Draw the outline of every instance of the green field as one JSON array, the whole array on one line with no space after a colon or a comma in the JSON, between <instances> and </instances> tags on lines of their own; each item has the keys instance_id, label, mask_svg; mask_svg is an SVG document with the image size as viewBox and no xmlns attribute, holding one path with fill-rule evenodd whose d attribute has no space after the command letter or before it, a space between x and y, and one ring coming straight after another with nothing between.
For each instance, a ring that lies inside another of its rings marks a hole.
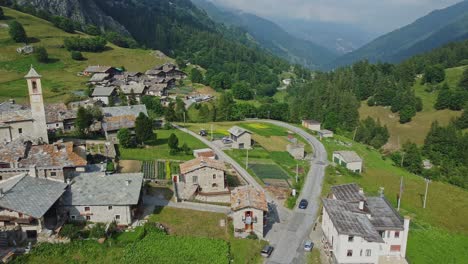
<instances>
[{"instance_id":1,"label":"green field","mask_svg":"<svg viewBox=\"0 0 468 264\"><path fill-rule=\"evenodd\" d=\"M331 160L332 152L338 150L354 150L364 159L364 172L359 176L344 172L337 173L333 167L328 166L323 188L323 196L328 194L332 185L355 182L362 186L367 194L377 195L380 187L384 187L384 194L395 208L397 204L396 198L399 191L400 180L403 176L404 190L402 196L400 213L411 217L412 225L410 229L409 242L407 254L410 263L446 263L437 261L443 256L448 256L454 254L453 259L462 259L461 253L463 246L462 242L468 240L468 211L467 207L468 201L468 192L452 185L440 182L432 182L429 186L426 209L422 208L422 199L424 195L425 187L424 179L393 165L391 160L383 158L379 152L340 136L336 136L335 139L327 139L323 141ZM441 233L447 238L454 238L453 242L449 239L436 239ZM344 147L340 142L352 143L352 147ZM412 239L412 234L417 231L422 233L417 234ZM419 228L414 228L415 224ZM427 240L423 237L427 235Z\"/></svg>"},{"instance_id":2,"label":"green field","mask_svg":"<svg viewBox=\"0 0 468 264\"><path fill-rule=\"evenodd\" d=\"M287 136L287 130L281 127L266 123L240 123L239 126L244 128L250 131L255 134L266 137L275 136Z\"/></svg>"},{"instance_id":3,"label":"green field","mask_svg":"<svg viewBox=\"0 0 468 264\"><path fill-rule=\"evenodd\" d=\"M437 91L430 93L426 91L427 86L421 84L421 80L419 78L413 88L416 95L422 99L423 103L423 111L417 113L410 123L402 124L399 123L399 117L398 113L391 113L390 108L379 106L373 107L369 107L366 102L362 102L359 111L361 120L370 117L380 120L380 122L388 127L390 134L389 144L385 147L392 150L393 150L408 141L414 142L422 145L432 123L437 120L441 125L445 125L449 123L451 119L455 118L461 115L461 111L441 110L438 111L433 108L434 104L437 98ZM458 67L454 68L446 69L446 81L450 87L455 87L461 77L464 67Z\"/></svg>"},{"instance_id":4,"label":"green field","mask_svg":"<svg viewBox=\"0 0 468 264\"><path fill-rule=\"evenodd\" d=\"M135 160L148 161L160 159L177 160L189 160L194 158L192 154L187 155L187 154L181 152L174 155L170 155L170 149L167 143L169 136L173 133L178 137L179 141L179 147L181 147L185 142L191 150L195 149L206 148L206 145L200 141L186 133L182 132L174 129L170 130L154 130L157 135L157 140L154 142L150 142L149 145L144 148L136 148L126 149L119 146L120 159L125 160Z\"/></svg>"},{"instance_id":5,"label":"green field","mask_svg":"<svg viewBox=\"0 0 468 264\"><path fill-rule=\"evenodd\" d=\"M274 163L270 164L254 162L250 162L249 167L255 174L256 175L263 180L264 179L288 179L289 175L280 167Z\"/></svg>"},{"instance_id":6,"label":"green field","mask_svg":"<svg viewBox=\"0 0 468 264\"><path fill-rule=\"evenodd\" d=\"M83 70L89 65L109 65L118 67L123 66L130 71L145 71L150 68L171 60L172 59L150 50L120 48L112 44L108 44L109 49L101 53L82 53L87 60L77 61L72 60L69 52L62 48L64 37L79 36L87 37L81 33L71 34L54 27L51 23L33 16L3 7L5 14L9 20L0 20L0 24L5 24L14 19L18 20L24 27L28 36L34 40L32 46L44 46L47 50L51 59L49 63L38 63L32 55L19 55L15 49L23 45L12 41L8 34L8 28L0 27L0 101L13 98L20 102L25 102L27 98L26 84L23 78L32 63L43 78L44 95L46 102L61 102L69 95L71 91L82 90L86 88L85 84L89 77L80 77L76 74Z\"/></svg>"}]
</instances>

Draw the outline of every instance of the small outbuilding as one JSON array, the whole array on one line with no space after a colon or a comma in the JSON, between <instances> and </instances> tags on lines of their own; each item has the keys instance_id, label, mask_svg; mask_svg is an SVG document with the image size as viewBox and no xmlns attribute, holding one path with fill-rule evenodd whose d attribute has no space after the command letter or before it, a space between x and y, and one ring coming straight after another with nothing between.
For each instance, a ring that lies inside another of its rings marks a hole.
<instances>
[{"instance_id":1,"label":"small outbuilding","mask_svg":"<svg viewBox=\"0 0 468 264\"><path fill-rule=\"evenodd\" d=\"M208 148L204 148L206 149L198 149L193 151L194 157L197 158L201 157L206 158L213 159L214 161L217 157L215 153L212 149Z\"/></svg>"},{"instance_id":2,"label":"small outbuilding","mask_svg":"<svg viewBox=\"0 0 468 264\"><path fill-rule=\"evenodd\" d=\"M333 131L327 130L321 130L319 131L318 132L318 133L321 139L322 138L332 138L334 135Z\"/></svg>"},{"instance_id":3,"label":"small outbuilding","mask_svg":"<svg viewBox=\"0 0 468 264\"><path fill-rule=\"evenodd\" d=\"M302 120L302 126L310 130L315 131L320 131L321 129L321 123L317 121L313 120Z\"/></svg>"},{"instance_id":4,"label":"small outbuilding","mask_svg":"<svg viewBox=\"0 0 468 264\"><path fill-rule=\"evenodd\" d=\"M333 162L346 168L351 171L352 171L356 173L361 173L362 171L362 164L363 160L362 159L356 152L352 151L337 151L333 152Z\"/></svg>"},{"instance_id":5,"label":"small outbuilding","mask_svg":"<svg viewBox=\"0 0 468 264\"><path fill-rule=\"evenodd\" d=\"M109 103L109 99L110 97L114 97L117 95L116 90L114 87L97 87L95 88L94 89L92 95L91 95L94 100L100 101L106 105L110 104Z\"/></svg>"},{"instance_id":6,"label":"small outbuilding","mask_svg":"<svg viewBox=\"0 0 468 264\"><path fill-rule=\"evenodd\" d=\"M232 148L235 149L251 149L252 145L252 133L249 131L240 127L236 126L235 126L231 128L227 131L230 133L230 138L232 141Z\"/></svg>"},{"instance_id":7,"label":"small outbuilding","mask_svg":"<svg viewBox=\"0 0 468 264\"><path fill-rule=\"evenodd\" d=\"M291 156L292 156L296 159L303 159L305 156L305 145L301 143L292 143L287 145L287 150Z\"/></svg>"},{"instance_id":8,"label":"small outbuilding","mask_svg":"<svg viewBox=\"0 0 468 264\"><path fill-rule=\"evenodd\" d=\"M234 235L238 237L245 237L252 233L256 234L260 238L264 238L264 227L266 223L266 215L268 211L268 206L265 194L264 192L250 186L240 186L231 191L231 206L234 229Z\"/></svg>"}]
</instances>

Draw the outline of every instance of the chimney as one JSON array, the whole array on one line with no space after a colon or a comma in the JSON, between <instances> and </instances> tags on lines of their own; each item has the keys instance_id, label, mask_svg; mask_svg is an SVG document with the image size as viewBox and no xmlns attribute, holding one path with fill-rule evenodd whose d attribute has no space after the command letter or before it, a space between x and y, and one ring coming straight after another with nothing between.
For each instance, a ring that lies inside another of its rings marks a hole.
<instances>
[{"instance_id":1,"label":"chimney","mask_svg":"<svg viewBox=\"0 0 468 264\"><path fill-rule=\"evenodd\" d=\"M58 152L59 150L59 149L58 145L54 144L53 147L54 152Z\"/></svg>"},{"instance_id":2,"label":"chimney","mask_svg":"<svg viewBox=\"0 0 468 264\"><path fill-rule=\"evenodd\" d=\"M359 194L364 195L364 193L363 188L359 188Z\"/></svg>"},{"instance_id":3,"label":"chimney","mask_svg":"<svg viewBox=\"0 0 468 264\"><path fill-rule=\"evenodd\" d=\"M29 176L36 178L37 176L37 170L36 165L31 165L33 166L30 166L29 172Z\"/></svg>"},{"instance_id":4,"label":"chimney","mask_svg":"<svg viewBox=\"0 0 468 264\"><path fill-rule=\"evenodd\" d=\"M71 180L72 179L68 178L67 177L66 182L68 185L71 185Z\"/></svg>"},{"instance_id":5,"label":"chimney","mask_svg":"<svg viewBox=\"0 0 468 264\"><path fill-rule=\"evenodd\" d=\"M382 199L384 196L384 187L380 187L379 190L379 195Z\"/></svg>"},{"instance_id":6,"label":"chimney","mask_svg":"<svg viewBox=\"0 0 468 264\"><path fill-rule=\"evenodd\" d=\"M365 205L364 200L360 200L362 201L359 201L359 206L358 204L359 210L363 211L364 209L364 203Z\"/></svg>"},{"instance_id":7,"label":"chimney","mask_svg":"<svg viewBox=\"0 0 468 264\"><path fill-rule=\"evenodd\" d=\"M129 186L131 182L131 180L126 180L126 185Z\"/></svg>"},{"instance_id":8,"label":"chimney","mask_svg":"<svg viewBox=\"0 0 468 264\"><path fill-rule=\"evenodd\" d=\"M9 103L11 104L15 104L15 100L13 99L9 99Z\"/></svg>"}]
</instances>

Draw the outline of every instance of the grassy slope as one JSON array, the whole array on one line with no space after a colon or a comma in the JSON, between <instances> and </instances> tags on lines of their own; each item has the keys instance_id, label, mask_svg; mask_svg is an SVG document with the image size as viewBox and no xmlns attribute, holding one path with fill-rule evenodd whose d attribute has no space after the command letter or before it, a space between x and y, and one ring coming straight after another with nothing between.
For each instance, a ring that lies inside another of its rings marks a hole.
<instances>
[{"instance_id":1,"label":"grassy slope","mask_svg":"<svg viewBox=\"0 0 468 264\"><path fill-rule=\"evenodd\" d=\"M25 103L27 94L26 84L23 78L32 63L36 69L43 77L44 94L46 102L60 102L72 90L83 90L88 77L79 77L75 74L81 71L89 65L103 65L122 66L131 71L143 71L170 60L168 57L161 58L156 56L154 51L137 49L124 49L108 43L109 50L101 53L83 53L86 61L75 61L70 58L70 53L61 47L64 37L77 36L87 36L81 33L73 34L67 33L55 27L50 23L42 19L7 8L3 8L6 16L10 19L0 20L0 24L8 24L13 18L22 23L29 37L39 40L33 46L45 46L52 61L46 64L37 62L32 55L20 55L16 53L16 48L23 45L13 42L9 37L7 28L0 27L0 101L12 98ZM51 92L52 88L56 88L59 92Z\"/></svg>"},{"instance_id":2,"label":"grassy slope","mask_svg":"<svg viewBox=\"0 0 468 264\"><path fill-rule=\"evenodd\" d=\"M419 79L413 88L417 96L421 97L423 104L423 110L416 115L411 122L404 124L399 124L399 117L397 113L392 113L389 108L379 106L377 107L369 107L366 102L363 102L359 110L361 119L365 119L369 116L379 120L388 127L391 136L389 142L389 148L394 149L398 148L398 136L400 141L400 145L409 140L418 144L423 144L425 138L429 130L432 123L437 120L444 125L448 124L451 119L459 116L462 112L458 111L445 110L439 111L435 110L433 106L437 98L437 92L429 93L425 91L426 86L421 84ZM456 86L462 74L464 67L459 67L455 68L446 69L446 82L452 87Z\"/></svg>"},{"instance_id":3,"label":"grassy slope","mask_svg":"<svg viewBox=\"0 0 468 264\"><path fill-rule=\"evenodd\" d=\"M407 254L411 263L462 263L459 261L466 258L466 242L468 238L468 210L466 206L468 202L468 191L442 182L432 182L429 186L426 209L421 208L425 189L425 183L423 178L407 172L392 165L392 161L382 159L380 153L354 141L351 148L344 147L333 139L328 139L323 142L329 154L329 161L333 151L351 149L357 152L364 160L364 171L362 176L342 175L336 175L335 171L332 166L327 169L326 179L323 186L323 196L329 192L331 185L354 182L360 184L368 194L376 195L380 186L384 187L385 194L391 203L396 206L400 182L400 177L404 178L404 191L401 204L401 214L412 216L412 225L410 231ZM345 142L352 142L344 137L336 136L338 140ZM445 262L444 256L451 256L450 260Z\"/></svg>"}]
</instances>

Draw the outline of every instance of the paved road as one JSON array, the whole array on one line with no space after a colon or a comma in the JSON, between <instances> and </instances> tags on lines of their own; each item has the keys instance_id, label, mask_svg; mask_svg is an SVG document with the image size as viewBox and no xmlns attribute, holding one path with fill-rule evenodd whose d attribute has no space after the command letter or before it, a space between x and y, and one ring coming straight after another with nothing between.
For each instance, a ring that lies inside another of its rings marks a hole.
<instances>
[{"instance_id":1,"label":"paved road","mask_svg":"<svg viewBox=\"0 0 468 264\"><path fill-rule=\"evenodd\" d=\"M317 217L319 201L327 162L327 153L322 143L313 136L301 129L292 125L282 122L270 120L254 120L257 122L264 122L273 124L287 129L303 137L314 149L314 158L311 162L311 168L309 172L299 199L306 199L310 202L307 210L301 210L296 207L292 215L280 232L273 233L270 242L276 247L267 263L305 263L303 244L311 231ZM275 241L278 241L275 245Z\"/></svg>"},{"instance_id":2,"label":"paved road","mask_svg":"<svg viewBox=\"0 0 468 264\"><path fill-rule=\"evenodd\" d=\"M309 201L309 206L306 210L302 210L295 208L292 212L284 208L283 205L277 203L273 197L267 194L267 200L276 208L276 223L273 224L272 229L267 232L266 239L276 248L267 263L277 264L301 263L305 263L303 244L311 230L317 217L318 208L327 160L327 153L322 143L313 136L299 128L283 122L270 120L257 120L256 118L255 122L264 122L273 124L287 129L303 137L314 149L314 158L311 162L311 168L308 174L302 191L298 200L305 198ZM262 186L240 165L225 153L217 146L210 141L187 129L174 125L177 129L190 134L204 143L215 151L219 158L231 164L248 183L260 190L264 190Z\"/></svg>"}]
</instances>

